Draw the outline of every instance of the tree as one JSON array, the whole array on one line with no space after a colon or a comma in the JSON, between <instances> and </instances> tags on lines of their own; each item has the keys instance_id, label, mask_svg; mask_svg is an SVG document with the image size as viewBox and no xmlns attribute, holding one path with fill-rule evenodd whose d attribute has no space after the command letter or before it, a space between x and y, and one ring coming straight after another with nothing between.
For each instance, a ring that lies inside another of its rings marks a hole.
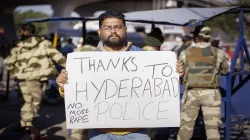
<instances>
[{"instance_id":1,"label":"tree","mask_svg":"<svg viewBox=\"0 0 250 140\"><path fill-rule=\"evenodd\" d=\"M19 25L24 23L25 18L26 19L39 18L48 18L48 15L42 12L36 12L32 10L27 11L23 12L18 11L14 11L14 21L16 25L17 29L17 33L19 29ZM43 22L39 23L34 23L34 24L36 27L37 31L37 35L47 35L48 33L48 23L46 22Z\"/></svg>"},{"instance_id":2,"label":"tree","mask_svg":"<svg viewBox=\"0 0 250 140\"><path fill-rule=\"evenodd\" d=\"M224 14L206 22L205 25L209 26L213 28L219 28L227 34L232 37L238 37L239 35L239 14ZM250 38L250 31L249 33L250 27L250 22L246 15L248 14L246 12L244 15L244 26L245 36L248 38ZM233 4L233 6L249 7L250 5L250 0L238 0L236 4Z\"/></svg>"},{"instance_id":3,"label":"tree","mask_svg":"<svg viewBox=\"0 0 250 140\"><path fill-rule=\"evenodd\" d=\"M223 31L228 35L232 37L236 37L239 36L239 30L238 26L237 19L238 14L224 14L222 15L221 15L206 22L205 21L205 25L210 27L213 28L219 28Z\"/></svg>"},{"instance_id":4,"label":"tree","mask_svg":"<svg viewBox=\"0 0 250 140\"><path fill-rule=\"evenodd\" d=\"M237 5L239 6L246 7L250 7L250 1L248 0L237 0Z\"/></svg>"}]
</instances>

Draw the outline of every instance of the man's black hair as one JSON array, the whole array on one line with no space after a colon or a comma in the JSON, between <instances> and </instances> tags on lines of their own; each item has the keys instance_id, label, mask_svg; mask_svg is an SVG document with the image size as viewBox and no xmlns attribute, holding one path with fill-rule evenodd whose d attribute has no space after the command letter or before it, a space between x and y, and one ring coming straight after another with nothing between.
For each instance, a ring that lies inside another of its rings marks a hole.
<instances>
[{"instance_id":1,"label":"man's black hair","mask_svg":"<svg viewBox=\"0 0 250 140\"><path fill-rule=\"evenodd\" d=\"M66 41L69 43L72 43L73 42L72 38L70 38Z\"/></svg>"},{"instance_id":2,"label":"man's black hair","mask_svg":"<svg viewBox=\"0 0 250 140\"><path fill-rule=\"evenodd\" d=\"M135 27L136 32L141 32L145 33L145 27L141 26L136 26L138 27Z\"/></svg>"},{"instance_id":3,"label":"man's black hair","mask_svg":"<svg viewBox=\"0 0 250 140\"><path fill-rule=\"evenodd\" d=\"M205 25L200 25L196 26L192 32L190 33L192 33L194 38L197 37L198 37L199 34L201 30L204 26Z\"/></svg>"},{"instance_id":4,"label":"man's black hair","mask_svg":"<svg viewBox=\"0 0 250 140\"><path fill-rule=\"evenodd\" d=\"M24 23L26 24L22 24L20 28L25 31L27 31L32 34L35 34L36 30L35 24L34 26L32 23Z\"/></svg>"},{"instance_id":5,"label":"man's black hair","mask_svg":"<svg viewBox=\"0 0 250 140\"><path fill-rule=\"evenodd\" d=\"M119 12L112 11L108 11L102 14L98 17L99 21L99 27L100 29L102 25L104 20L108 18L117 18L121 20L122 20L122 21L124 25L125 26L126 26L125 19L125 15Z\"/></svg>"},{"instance_id":6,"label":"man's black hair","mask_svg":"<svg viewBox=\"0 0 250 140\"><path fill-rule=\"evenodd\" d=\"M150 36L153 37L157 39L161 42L163 43L164 41L164 37L163 37L161 29L157 27L153 28L152 31L146 36Z\"/></svg>"},{"instance_id":7,"label":"man's black hair","mask_svg":"<svg viewBox=\"0 0 250 140\"><path fill-rule=\"evenodd\" d=\"M100 40L98 33L95 31L91 31L87 33L86 36L86 38L84 42L83 40L83 45L91 45L95 47L97 46Z\"/></svg>"},{"instance_id":8,"label":"man's black hair","mask_svg":"<svg viewBox=\"0 0 250 140\"><path fill-rule=\"evenodd\" d=\"M193 38L190 36L187 35L182 37L182 42L186 43L184 42L188 41L191 41Z\"/></svg>"}]
</instances>

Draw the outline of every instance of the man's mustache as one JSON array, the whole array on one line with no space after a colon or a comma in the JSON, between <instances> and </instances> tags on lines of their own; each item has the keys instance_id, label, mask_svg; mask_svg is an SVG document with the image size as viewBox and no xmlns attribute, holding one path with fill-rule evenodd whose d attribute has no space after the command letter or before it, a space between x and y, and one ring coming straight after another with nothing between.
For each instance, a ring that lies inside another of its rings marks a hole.
<instances>
[{"instance_id":1,"label":"man's mustache","mask_svg":"<svg viewBox=\"0 0 250 140\"><path fill-rule=\"evenodd\" d=\"M113 34L108 37L109 38L114 37L118 37L120 40L120 36L115 34Z\"/></svg>"}]
</instances>

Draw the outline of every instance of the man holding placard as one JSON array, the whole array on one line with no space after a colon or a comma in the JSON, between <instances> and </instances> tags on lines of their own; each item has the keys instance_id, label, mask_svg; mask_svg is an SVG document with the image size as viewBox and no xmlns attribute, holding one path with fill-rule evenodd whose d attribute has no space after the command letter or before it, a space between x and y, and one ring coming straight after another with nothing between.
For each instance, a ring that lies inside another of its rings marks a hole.
<instances>
[{"instance_id":1,"label":"man holding placard","mask_svg":"<svg viewBox=\"0 0 250 140\"><path fill-rule=\"evenodd\" d=\"M172 52L168 53L150 52L139 53L134 51L141 51L143 50L132 45L132 43L126 41L127 30L123 13L109 12L102 13L99 17L99 28L98 32L101 40L96 51L103 52L102 54L94 52L86 53L74 53L68 55L67 66L67 73L64 69L57 78L60 93L63 97L65 88L66 113L67 121L67 127L74 128L90 128L89 135L90 140L114 140L118 139L131 140L145 140L150 139L147 130L139 127L149 125L149 127L166 126L160 120L167 124L168 120L159 115L165 111L162 108L167 105L159 106L162 102L168 104L168 101L164 101L165 96L169 96L169 102L174 101L178 101L178 78L184 74L183 62L172 63L176 61L176 55ZM129 115L138 115L136 119L126 116L126 108L130 105L129 111L134 108ZM179 117L168 113L171 117L169 119L175 119L177 123L172 126L179 125ZM153 55L158 57L148 59L147 62L141 59ZM168 58L169 57L174 58L173 61L166 62L162 57ZM178 105L174 107L169 104L170 108L177 108L174 111L179 113ZM157 126L150 119L154 117ZM151 84L154 84L154 90L151 90ZM141 93L136 91L144 87ZM175 89L170 87L170 84L175 85ZM76 118L77 112L82 115ZM162 67L161 73L156 71ZM99 98L105 98L104 102ZM117 115L121 109L123 112ZM151 111L159 111L155 113L151 113ZM156 103L158 108L153 107ZM152 74L147 75L150 70ZM145 124L145 122L151 122L150 124ZM116 50L118 53L111 53ZM84 78L79 78L82 74ZM157 77L161 75L163 79ZM154 96L151 91L155 91ZM135 78L134 73L138 74ZM128 51L131 53L122 53ZM157 64L149 65L153 63L159 63ZM169 92L164 94L165 90ZM82 110L73 110L77 108ZM146 114L149 116L140 116ZM77 90L69 90L74 88ZM164 55L169 53L169 56ZM156 93L156 90L161 91ZM159 60L164 62L157 62Z\"/></svg>"}]
</instances>

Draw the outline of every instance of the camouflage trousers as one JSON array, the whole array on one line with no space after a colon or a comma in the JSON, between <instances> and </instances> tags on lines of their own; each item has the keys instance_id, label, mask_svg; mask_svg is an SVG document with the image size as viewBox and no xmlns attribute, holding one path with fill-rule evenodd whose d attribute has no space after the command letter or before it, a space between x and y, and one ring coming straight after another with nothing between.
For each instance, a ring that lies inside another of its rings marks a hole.
<instances>
[{"instance_id":1,"label":"camouflage trousers","mask_svg":"<svg viewBox=\"0 0 250 140\"><path fill-rule=\"evenodd\" d=\"M221 95L218 89L192 89L192 90L188 90L185 94L186 94L186 98L182 105L181 118L181 122L179 132L177 138L177 140L189 140L192 138L195 122L197 118L200 107L201 107L203 115L204 123L205 123L206 135L208 140L219 140L220 138L219 131L219 127L221 124L220 110L221 100Z\"/></svg>"},{"instance_id":2,"label":"camouflage trousers","mask_svg":"<svg viewBox=\"0 0 250 140\"><path fill-rule=\"evenodd\" d=\"M36 115L39 109L40 104L42 97L42 89L41 82L37 81L21 81L23 82L19 82L19 86L24 100L24 104L21 109L21 120L20 122L22 127L25 126L32 126L32 121L34 117L34 115Z\"/></svg>"},{"instance_id":3,"label":"camouflage trousers","mask_svg":"<svg viewBox=\"0 0 250 140\"><path fill-rule=\"evenodd\" d=\"M88 140L88 130L80 129L72 129L71 134L71 140Z\"/></svg>"}]
</instances>

